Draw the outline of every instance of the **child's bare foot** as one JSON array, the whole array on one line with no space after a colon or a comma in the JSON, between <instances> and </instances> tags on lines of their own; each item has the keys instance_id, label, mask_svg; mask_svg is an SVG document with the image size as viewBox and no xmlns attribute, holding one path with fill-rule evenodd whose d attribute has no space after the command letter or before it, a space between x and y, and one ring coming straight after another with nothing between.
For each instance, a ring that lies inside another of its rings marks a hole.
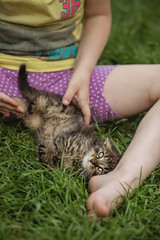
<instances>
[{"instance_id":1,"label":"child's bare foot","mask_svg":"<svg viewBox=\"0 0 160 240\"><path fill-rule=\"evenodd\" d=\"M122 196L126 195L128 191L132 191L130 190L135 187L138 186L139 180L135 180L135 177L131 177L130 175L122 173L121 174L119 170L115 170L105 175L98 176L92 177L89 183L89 189L91 193L91 195L88 200L87 203L88 215L91 220L97 216L101 216L104 217L109 215L112 208L116 205L122 203L123 200L121 196Z\"/></svg>"}]
</instances>

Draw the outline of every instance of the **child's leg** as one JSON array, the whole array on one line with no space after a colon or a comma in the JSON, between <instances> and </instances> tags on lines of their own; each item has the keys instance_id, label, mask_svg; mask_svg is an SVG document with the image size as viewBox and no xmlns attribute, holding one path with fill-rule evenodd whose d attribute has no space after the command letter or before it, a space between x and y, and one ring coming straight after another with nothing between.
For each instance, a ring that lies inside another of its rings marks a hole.
<instances>
[{"instance_id":1,"label":"child's leg","mask_svg":"<svg viewBox=\"0 0 160 240\"><path fill-rule=\"evenodd\" d=\"M113 110L124 116L129 116L151 108L150 109L139 125L132 141L115 170L106 175L98 176L91 178L89 185L89 188L92 193L87 202L87 207L90 213L93 211L102 216L106 216L110 213L110 209L118 202L122 202L121 195L125 195L127 191L133 189L138 186L140 177L140 175L142 180L157 166L160 161L160 150L159 146L160 138L160 83L160 65L133 65L128 66L120 66L113 70L109 76L105 84L104 91L105 96Z\"/></svg>"}]
</instances>

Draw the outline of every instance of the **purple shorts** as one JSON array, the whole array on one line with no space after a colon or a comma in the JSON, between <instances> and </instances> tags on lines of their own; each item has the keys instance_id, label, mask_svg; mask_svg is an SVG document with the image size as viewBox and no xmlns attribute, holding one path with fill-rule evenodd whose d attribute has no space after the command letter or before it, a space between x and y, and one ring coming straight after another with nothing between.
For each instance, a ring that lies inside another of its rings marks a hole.
<instances>
[{"instance_id":1,"label":"purple shorts","mask_svg":"<svg viewBox=\"0 0 160 240\"><path fill-rule=\"evenodd\" d=\"M113 111L108 104L104 96L103 92L104 84L106 79L109 74L116 66L109 65L107 66L96 66L91 76L90 83L89 94L89 98L91 113L91 118L93 121L95 120L100 123L103 123L109 120L117 120L123 118ZM65 92L72 73L72 69L68 69L70 70L66 70L54 72L28 72L28 80L30 85L40 90L43 90L49 92L53 92L59 95L63 96ZM2 92L9 96L13 97L17 97L23 99L23 98L18 88L17 79L18 71L6 69L7 68L0 67L0 92Z\"/></svg>"}]
</instances>

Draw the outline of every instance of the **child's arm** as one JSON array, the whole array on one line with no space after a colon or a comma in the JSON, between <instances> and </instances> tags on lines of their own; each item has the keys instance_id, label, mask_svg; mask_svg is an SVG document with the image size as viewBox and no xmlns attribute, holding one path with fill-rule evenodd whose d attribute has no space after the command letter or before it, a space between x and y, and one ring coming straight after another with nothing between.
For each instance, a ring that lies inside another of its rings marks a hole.
<instances>
[{"instance_id":1,"label":"child's arm","mask_svg":"<svg viewBox=\"0 0 160 240\"><path fill-rule=\"evenodd\" d=\"M90 120L89 99L89 82L91 74L105 46L108 40L110 32L111 24L111 15L110 0L86 0L85 11L85 16L84 27L80 43L78 52L75 63L74 70L73 74L70 80L66 93L63 98L63 104L68 105L71 100L81 109L85 119L85 122L88 124Z\"/></svg>"}]
</instances>

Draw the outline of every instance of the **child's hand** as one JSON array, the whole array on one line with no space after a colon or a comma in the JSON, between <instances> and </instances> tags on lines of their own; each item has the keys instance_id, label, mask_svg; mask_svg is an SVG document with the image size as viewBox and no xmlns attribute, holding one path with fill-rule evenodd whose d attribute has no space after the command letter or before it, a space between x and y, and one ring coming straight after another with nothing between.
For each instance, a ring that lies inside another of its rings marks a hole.
<instances>
[{"instance_id":1,"label":"child's hand","mask_svg":"<svg viewBox=\"0 0 160 240\"><path fill-rule=\"evenodd\" d=\"M76 106L80 108L84 117L85 122L88 126L90 122L90 116L89 99L89 81L87 81L80 79L76 79L72 76L68 85L67 91L63 97L62 102L65 105L70 105L68 104L72 101Z\"/></svg>"},{"instance_id":2,"label":"child's hand","mask_svg":"<svg viewBox=\"0 0 160 240\"><path fill-rule=\"evenodd\" d=\"M6 116L7 117L9 117L9 114L10 112L16 114L18 116L19 116L24 113L24 109L20 106L18 104L16 101L16 100L13 99L5 94L1 92L0 93L0 112Z\"/></svg>"}]
</instances>

